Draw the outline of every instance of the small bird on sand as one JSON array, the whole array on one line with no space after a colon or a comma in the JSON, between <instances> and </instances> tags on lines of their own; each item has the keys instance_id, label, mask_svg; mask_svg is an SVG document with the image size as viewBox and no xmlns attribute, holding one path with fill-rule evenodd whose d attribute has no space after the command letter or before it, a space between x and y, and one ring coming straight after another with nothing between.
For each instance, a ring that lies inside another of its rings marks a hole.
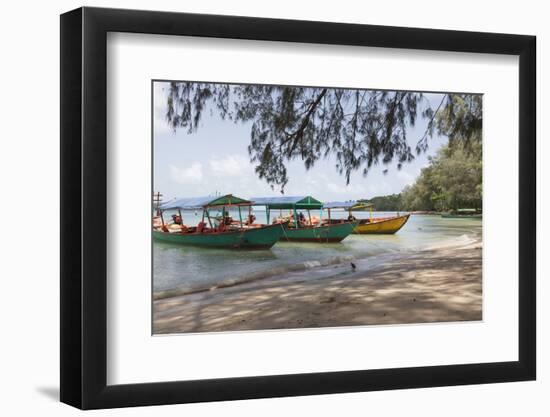
<instances>
[{"instance_id":1,"label":"small bird on sand","mask_svg":"<svg viewBox=\"0 0 550 417\"><path fill-rule=\"evenodd\" d=\"M356 268L356 265L352 262L350 263L353 270L357 269Z\"/></svg>"}]
</instances>

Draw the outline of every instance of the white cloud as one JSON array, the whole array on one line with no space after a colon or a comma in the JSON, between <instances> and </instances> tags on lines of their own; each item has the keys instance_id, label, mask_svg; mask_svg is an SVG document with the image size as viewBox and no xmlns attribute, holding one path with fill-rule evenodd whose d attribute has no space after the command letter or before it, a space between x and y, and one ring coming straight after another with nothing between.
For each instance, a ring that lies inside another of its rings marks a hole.
<instances>
[{"instance_id":1,"label":"white cloud","mask_svg":"<svg viewBox=\"0 0 550 417\"><path fill-rule=\"evenodd\" d=\"M351 184L347 185L338 184L333 182L329 182L326 184L326 188L333 193L338 194L344 194L349 195L354 194L354 195L358 194L361 195L365 193L364 186Z\"/></svg>"},{"instance_id":2,"label":"white cloud","mask_svg":"<svg viewBox=\"0 0 550 417\"><path fill-rule=\"evenodd\" d=\"M193 162L189 167L185 168L180 168L170 164L170 170L171 178L176 182L180 184L196 184L201 182L203 178L202 164L199 162Z\"/></svg>"},{"instance_id":3,"label":"white cloud","mask_svg":"<svg viewBox=\"0 0 550 417\"><path fill-rule=\"evenodd\" d=\"M313 175L309 174L305 176L305 185L306 183L308 187L313 188L318 188L320 183L322 183L321 184L325 182L325 176L323 175L321 179L317 178L314 178Z\"/></svg>"},{"instance_id":4,"label":"white cloud","mask_svg":"<svg viewBox=\"0 0 550 417\"><path fill-rule=\"evenodd\" d=\"M214 157L210 160L209 164L212 175L220 177L233 177L249 175L253 174L252 166L247 158L241 155L234 154L221 158Z\"/></svg>"},{"instance_id":5,"label":"white cloud","mask_svg":"<svg viewBox=\"0 0 550 417\"><path fill-rule=\"evenodd\" d=\"M396 177L405 185L409 185L413 183L415 179L415 177L411 174L403 170L399 170L398 172L397 170Z\"/></svg>"}]
</instances>

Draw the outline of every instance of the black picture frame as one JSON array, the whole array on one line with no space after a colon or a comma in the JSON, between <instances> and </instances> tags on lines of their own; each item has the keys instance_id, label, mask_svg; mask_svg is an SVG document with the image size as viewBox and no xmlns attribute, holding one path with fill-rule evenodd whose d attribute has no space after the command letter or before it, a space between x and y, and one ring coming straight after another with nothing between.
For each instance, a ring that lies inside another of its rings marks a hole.
<instances>
[{"instance_id":1,"label":"black picture frame","mask_svg":"<svg viewBox=\"0 0 550 417\"><path fill-rule=\"evenodd\" d=\"M536 130L536 38L531 36L272 19L95 8L85 7L63 14L61 18L61 336L61 401L79 408L88 409L336 393L532 380L536 379ZM107 386L107 305L106 264L107 228L107 119L106 102L107 92L106 51L108 32L120 32L276 41L515 55L519 57L519 214L521 221L519 232L519 361L369 370L264 376Z\"/></svg>"}]
</instances>

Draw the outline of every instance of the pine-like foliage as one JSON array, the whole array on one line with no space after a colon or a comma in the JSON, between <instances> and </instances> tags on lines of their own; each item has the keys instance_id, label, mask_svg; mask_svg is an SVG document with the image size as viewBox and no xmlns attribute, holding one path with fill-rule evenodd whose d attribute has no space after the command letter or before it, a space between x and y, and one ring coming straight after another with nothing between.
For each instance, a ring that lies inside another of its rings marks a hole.
<instances>
[{"instance_id":1,"label":"pine-like foliage","mask_svg":"<svg viewBox=\"0 0 550 417\"><path fill-rule=\"evenodd\" d=\"M187 82L172 82L169 89L166 117L172 129L184 128L190 133L198 130L204 111L217 112L221 118L239 122L251 122L250 142L248 149L250 160L254 164L257 175L282 192L288 181L286 162L296 159L302 160L307 170L313 167L319 159L330 155L335 158L337 171L344 176L349 184L351 173L359 170L365 176L374 164L396 161L398 168L413 159L415 153L426 151L429 139L436 131L468 144L471 137L481 131L481 96L467 95L444 95L438 107L433 109L422 93L411 92L298 87L259 85L239 85ZM409 145L407 134L409 127L414 126L419 116L428 119L426 133L420 138L416 138L414 149Z\"/></svg>"}]
</instances>

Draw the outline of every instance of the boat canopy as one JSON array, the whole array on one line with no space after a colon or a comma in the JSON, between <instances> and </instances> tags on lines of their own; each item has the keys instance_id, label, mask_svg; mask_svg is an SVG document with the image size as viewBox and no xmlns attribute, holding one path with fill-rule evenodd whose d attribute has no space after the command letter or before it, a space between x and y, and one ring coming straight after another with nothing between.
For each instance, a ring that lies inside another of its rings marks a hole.
<instances>
[{"instance_id":1,"label":"boat canopy","mask_svg":"<svg viewBox=\"0 0 550 417\"><path fill-rule=\"evenodd\" d=\"M285 196L281 197L259 197L251 198L252 205L259 206L265 206L269 209L322 209L323 203L310 196Z\"/></svg>"},{"instance_id":2,"label":"boat canopy","mask_svg":"<svg viewBox=\"0 0 550 417\"><path fill-rule=\"evenodd\" d=\"M330 202L324 204L324 209L344 209L350 211L358 211L367 209L373 207L373 203L369 203L357 201L348 201L344 202L338 201Z\"/></svg>"},{"instance_id":3,"label":"boat canopy","mask_svg":"<svg viewBox=\"0 0 550 417\"><path fill-rule=\"evenodd\" d=\"M224 206L229 206L242 205L247 206L252 205L250 201L235 196L231 194L221 196L211 196L187 198L180 198L165 203L160 206L161 211L162 210L180 209L185 210L202 209L207 207Z\"/></svg>"}]
</instances>

